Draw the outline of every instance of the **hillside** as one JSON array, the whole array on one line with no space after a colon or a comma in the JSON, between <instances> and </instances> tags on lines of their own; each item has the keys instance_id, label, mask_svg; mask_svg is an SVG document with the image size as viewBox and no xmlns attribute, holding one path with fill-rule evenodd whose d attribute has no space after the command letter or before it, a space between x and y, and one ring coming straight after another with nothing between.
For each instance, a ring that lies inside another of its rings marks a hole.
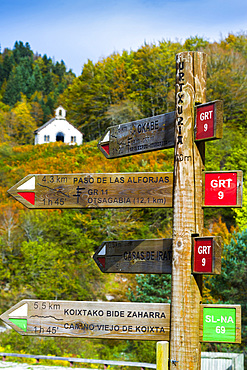
<instances>
[{"instance_id":1,"label":"hillside","mask_svg":"<svg viewBox=\"0 0 247 370\"><path fill-rule=\"evenodd\" d=\"M155 221L152 216L155 212L151 210L93 210L35 211L23 209L23 206L7 195L7 190L26 175L34 173L50 174L61 173L82 173L160 171L172 171L172 151L156 152L147 155L123 158L112 161L106 160L96 146L96 141L91 143L78 147L72 147L57 143L45 145L12 147L8 146L2 146L0 152L1 174L1 195L2 223L1 234L3 245L2 286L4 293L8 285L7 294L3 293L1 303L2 309L11 303L11 299L18 300L20 295L15 296L17 284L21 291L28 288L28 295L53 299L71 298L80 299L104 298L105 290L98 292L105 282L91 259L93 251L106 239L123 239L157 237L161 237L171 233L171 210L156 210ZM42 269L41 265L35 264L30 267L30 274L36 275L35 289L33 285L34 281L27 276L27 269L23 268L25 264L25 253L32 254L40 250L39 263L44 264L49 254L47 250L48 246L54 251L54 245L58 246L58 252L54 256L53 265L58 258L63 268L58 264L56 272L51 270L51 282L47 276L44 282L40 275ZM68 264L68 258L70 262L67 269L73 260L73 276L69 276L70 285L61 277L60 281L55 283L56 277L65 274L64 265ZM16 260L21 261L21 271L15 271L14 277L9 275L8 264L15 265ZM88 275L86 279L92 281L87 289L83 288L81 279L85 279L84 274ZM58 282L59 286L52 294L48 287L54 287ZM87 267L82 272L82 259ZM22 273L26 275L24 281L19 277ZM25 252L20 252L21 246L25 248ZM75 268L76 264L80 269L80 273ZM61 250L64 255L63 260L60 254ZM96 281L89 274L95 275ZM31 244L34 251L30 252Z\"/></svg>"},{"instance_id":2,"label":"hillside","mask_svg":"<svg viewBox=\"0 0 247 370\"><path fill-rule=\"evenodd\" d=\"M111 160L107 160L97 148L98 138L108 126L174 110L175 54L182 50L204 50L208 55L207 101L219 99L224 102L224 139L206 143L206 170L243 170L245 180L246 169L245 149L247 145L246 97L247 41L246 35L230 35L224 40L213 44L193 36L183 44L162 41L157 45L145 45L135 52L114 54L94 64L90 60L84 67L81 76L75 79L71 72L66 72L62 63L55 64L44 56L34 56L28 44L17 43L13 50L5 50L0 56L0 125L1 129L0 142L0 242L1 248L0 271L1 277L0 292L1 296L0 307L2 312L22 299L106 300L110 298L116 301L170 301L170 276L105 274L101 273L92 258L94 252L104 240L117 240L172 237L172 209L129 209L27 210L7 194L8 189L29 174L144 172L158 172L173 171L173 149L169 149ZM243 209L236 212L231 209L205 209L205 235L221 235L225 244L222 261L222 276L204 278L204 302L222 302L241 303L243 310L243 342L241 350L246 347L246 321L247 317L246 286L246 235L247 199L244 187ZM82 357L100 355L106 359L113 347L118 358L132 352L132 360L154 361L154 346L147 343L113 341L77 342L77 349L64 339L58 340L50 338L43 342L36 338L33 342L28 338L20 339L14 332L1 334L0 343L7 351L31 351L39 347L39 353L59 355L71 352ZM68 110L68 120L85 133L86 143L81 146L68 146L58 143L33 146L33 130L49 118L58 102ZM44 84L36 90L38 78L34 84L29 83L20 84L19 80L31 81L36 73L47 83L52 80L53 86ZM229 350L230 346L209 345L211 350ZM25 77L25 62L30 75ZM18 91L12 95L11 91L15 86Z\"/></svg>"},{"instance_id":3,"label":"hillside","mask_svg":"<svg viewBox=\"0 0 247 370\"><path fill-rule=\"evenodd\" d=\"M13 147L5 144L0 145L1 180L0 184L1 200L1 227L0 231L1 251L0 269L1 275L1 311L5 310L23 298L81 300L106 300L109 295L116 301L126 301L130 299L140 301L149 301L152 295L154 301L169 301L170 291L170 275L160 276L150 275L145 278L140 275L102 274L92 259L93 254L103 241L108 240L142 239L172 237L172 209L96 209L66 210L27 210L6 193L8 189L28 174L83 173L95 173L173 171L173 149L159 151L111 160L107 160L97 148L97 141L80 146L68 146L61 143L46 144L34 146L30 145ZM205 234L221 235L225 243L230 243L231 235L222 220L226 219L230 227L234 228L235 222L233 211L211 210L205 213ZM217 296L217 288L211 280L206 279L205 300L215 301L210 292L213 286L215 298ZM211 156L207 162L209 168L218 168L214 152L215 145L224 146L215 143L207 145ZM54 354L59 354L61 341L54 339ZM26 347L30 340L25 338ZM14 339L13 348L18 344ZM233 167L240 169L238 163Z\"/></svg>"}]
</instances>

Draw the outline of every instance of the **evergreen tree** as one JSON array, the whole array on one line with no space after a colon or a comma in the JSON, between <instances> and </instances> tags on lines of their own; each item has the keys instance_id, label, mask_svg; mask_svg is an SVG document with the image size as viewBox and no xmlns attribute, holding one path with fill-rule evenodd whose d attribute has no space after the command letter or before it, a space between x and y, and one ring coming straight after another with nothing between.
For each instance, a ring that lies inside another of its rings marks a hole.
<instances>
[{"instance_id":1,"label":"evergreen tree","mask_svg":"<svg viewBox=\"0 0 247 370\"><path fill-rule=\"evenodd\" d=\"M17 42L16 40L13 51L13 56L16 63L17 64L19 64L23 58L27 58L31 60L31 63L33 60L33 53L31 50L29 43L26 43L24 47L24 45L22 41Z\"/></svg>"},{"instance_id":2,"label":"evergreen tree","mask_svg":"<svg viewBox=\"0 0 247 370\"><path fill-rule=\"evenodd\" d=\"M8 79L13 68L15 64L13 56L11 52L7 48L7 52L5 49L5 52L3 54L3 78L7 80L9 80Z\"/></svg>"},{"instance_id":3,"label":"evergreen tree","mask_svg":"<svg viewBox=\"0 0 247 370\"><path fill-rule=\"evenodd\" d=\"M170 302L171 288L171 275L161 274L162 275L156 274L149 274L145 275L141 274L135 276L136 284L134 290L129 289L128 297L131 301L136 302L164 303Z\"/></svg>"},{"instance_id":4,"label":"evergreen tree","mask_svg":"<svg viewBox=\"0 0 247 370\"><path fill-rule=\"evenodd\" d=\"M1 53L0 56L0 89L4 81L4 74L3 59Z\"/></svg>"},{"instance_id":5,"label":"evergreen tree","mask_svg":"<svg viewBox=\"0 0 247 370\"><path fill-rule=\"evenodd\" d=\"M20 93L24 88L25 80L24 82L23 77L20 70L15 67L11 72L7 83L6 89L4 93L3 99L3 103L12 106L20 99L21 95Z\"/></svg>"}]
</instances>

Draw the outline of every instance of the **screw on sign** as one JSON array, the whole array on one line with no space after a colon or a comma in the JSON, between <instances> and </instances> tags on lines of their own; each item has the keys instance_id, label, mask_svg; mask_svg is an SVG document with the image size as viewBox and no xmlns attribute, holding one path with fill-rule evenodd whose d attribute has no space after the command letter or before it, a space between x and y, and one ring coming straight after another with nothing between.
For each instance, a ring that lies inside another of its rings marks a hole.
<instances>
[{"instance_id":1,"label":"screw on sign","mask_svg":"<svg viewBox=\"0 0 247 370\"><path fill-rule=\"evenodd\" d=\"M205 207L209 206L210 207L214 206L219 207L242 207L242 196L243 180L243 176L242 171L227 171L225 172L206 172L204 175L204 205Z\"/></svg>"}]
</instances>

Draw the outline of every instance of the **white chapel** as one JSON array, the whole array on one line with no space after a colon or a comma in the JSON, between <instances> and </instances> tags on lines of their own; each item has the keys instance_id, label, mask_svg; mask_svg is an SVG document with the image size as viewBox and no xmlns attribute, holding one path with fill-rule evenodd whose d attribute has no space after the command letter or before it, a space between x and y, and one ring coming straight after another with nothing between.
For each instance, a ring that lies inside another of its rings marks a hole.
<instances>
[{"instance_id":1,"label":"white chapel","mask_svg":"<svg viewBox=\"0 0 247 370\"><path fill-rule=\"evenodd\" d=\"M66 120L66 110L60 105L55 111L55 117L50 120L36 130L34 131L35 137L35 145L47 143L60 141L70 145L81 145L83 141L83 137L82 133Z\"/></svg>"}]
</instances>

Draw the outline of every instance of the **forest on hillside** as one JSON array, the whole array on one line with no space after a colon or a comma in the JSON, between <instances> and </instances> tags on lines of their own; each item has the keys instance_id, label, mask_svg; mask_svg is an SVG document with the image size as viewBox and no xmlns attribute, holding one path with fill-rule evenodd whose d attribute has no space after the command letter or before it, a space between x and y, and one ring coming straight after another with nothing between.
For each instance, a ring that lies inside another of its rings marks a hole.
<instances>
[{"instance_id":1,"label":"forest on hillside","mask_svg":"<svg viewBox=\"0 0 247 370\"><path fill-rule=\"evenodd\" d=\"M136 51L115 53L95 63L88 61L84 66L80 76L76 77L71 70L67 71L64 62L55 62L50 58L33 53L29 44L19 41L15 43L13 50L7 49L0 53L0 208L0 275L1 313L22 299L106 300L109 295L115 301L170 302L170 275L140 275L102 274L92 259L93 253L104 240L115 240L164 238L172 236L172 209L137 209L115 210L110 209L80 210L54 210L30 211L7 195L7 190L25 176L32 173L143 172L173 171L173 149L164 150L111 160L106 160L97 148L97 141L108 126L173 111L175 102L175 55L183 50L204 51L208 54L207 79L207 101L222 100L224 105L224 139L206 143L206 170L242 170L245 178L247 167L245 152L247 145L247 78L247 37L244 33L236 35L230 34L219 42L211 43L199 37L191 37L182 44L178 42L162 41L156 44L145 44ZM247 300L246 296L247 276L246 272L247 220L247 194L244 186L243 209L208 209L204 211L205 221L204 235L221 235L224 243L221 275L204 277L204 303L220 303L242 304L242 345L204 344L204 350L240 352L247 350ZM155 362L155 343L131 341L79 340L70 341L65 338L49 338L45 339L22 337L12 331L0 334L0 351L36 353L38 348L40 354L67 355L96 358L112 358L110 353L115 353L114 359ZM66 109L68 120L84 134L85 144L71 147L59 143L33 146L33 131L51 118L59 103Z\"/></svg>"}]
</instances>

